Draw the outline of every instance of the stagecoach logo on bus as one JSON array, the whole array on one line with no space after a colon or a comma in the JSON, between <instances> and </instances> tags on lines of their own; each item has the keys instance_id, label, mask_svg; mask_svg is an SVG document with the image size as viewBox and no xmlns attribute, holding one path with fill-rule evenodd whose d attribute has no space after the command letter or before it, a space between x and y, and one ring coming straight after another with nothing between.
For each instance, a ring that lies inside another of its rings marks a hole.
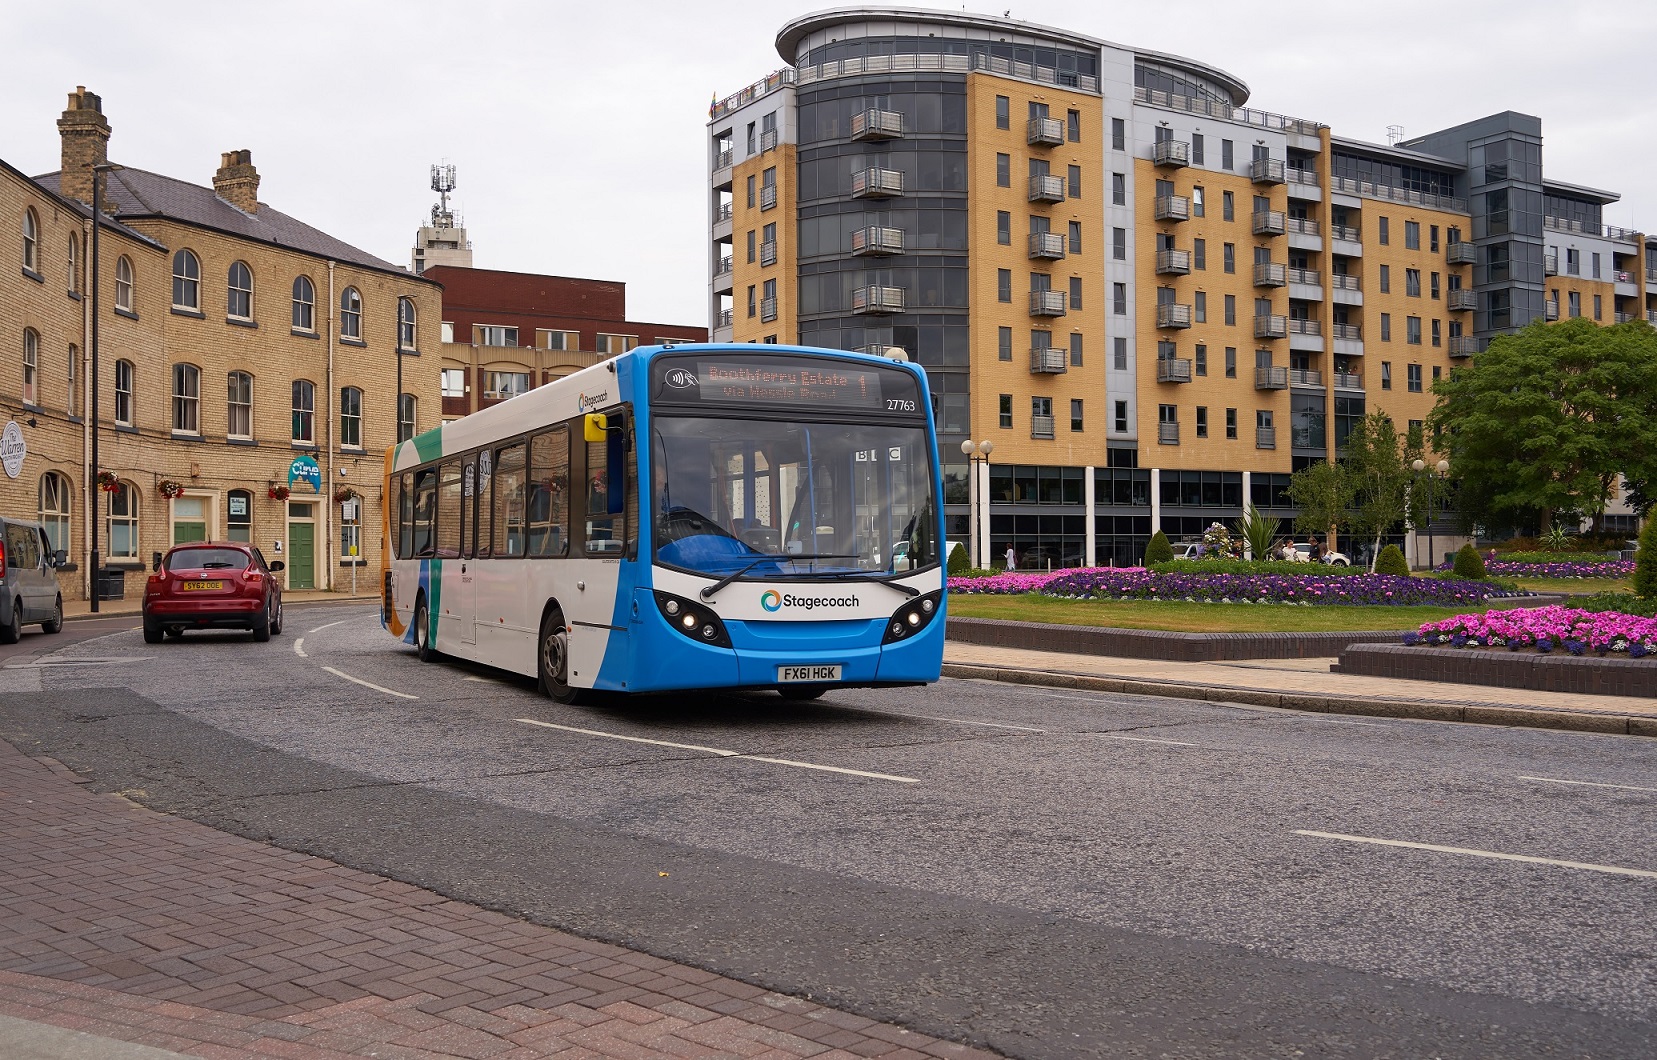
<instances>
[{"instance_id":1,"label":"stagecoach logo on bus","mask_svg":"<svg viewBox=\"0 0 1657 1060\"><path fill-rule=\"evenodd\" d=\"M610 399L607 390L591 395L584 393L578 394L578 408L580 412L585 413L589 412L608 403Z\"/></svg>"},{"instance_id":2,"label":"stagecoach logo on bus","mask_svg":"<svg viewBox=\"0 0 1657 1060\"><path fill-rule=\"evenodd\" d=\"M837 597L815 596L797 596L793 594L779 594L775 591L767 590L760 598L761 606L768 612L776 612L785 606L807 610L822 608L855 608L861 605L856 595Z\"/></svg>"}]
</instances>

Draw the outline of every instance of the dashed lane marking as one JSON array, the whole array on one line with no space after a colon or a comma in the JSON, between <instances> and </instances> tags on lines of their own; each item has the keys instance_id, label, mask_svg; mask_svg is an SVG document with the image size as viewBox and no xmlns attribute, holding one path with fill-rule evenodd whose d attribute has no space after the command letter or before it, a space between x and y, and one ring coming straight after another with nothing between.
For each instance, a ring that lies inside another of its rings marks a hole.
<instances>
[{"instance_id":1,"label":"dashed lane marking","mask_svg":"<svg viewBox=\"0 0 1657 1060\"><path fill-rule=\"evenodd\" d=\"M1620 790L1657 793L1657 788L1582 781L1554 778L1520 775L1517 779L1539 782L1565 785L1582 786Z\"/></svg>"},{"instance_id":2,"label":"dashed lane marking","mask_svg":"<svg viewBox=\"0 0 1657 1060\"><path fill-rule=\"evenodd\" d=\"M1355 843L1432 851L1436 852L1566 868L1612 874L1657 879L1657 871L1513 854L1469 848L1385 839L1347 834L1295 829L1294 834L1310 837Z\"/></svg>"},{"instance_id":3,"label":"dashed lane marking","mask_svg":"<svg viewBox=\"0 0 1657 1060\"><path fill-rule=\"evenodd\" d=\"M298 637L293 644L293 651L301 658L307 658L309 657L303 649L304 637Z\"/></svg>"},{"instance_id":4,"label":"dashed lane marking","mask_svg":"<svg viewBox=\"0 0 1657 1060\"><path fill-rule=\"evenodd\" d=\"M349 620L339 620L308 630L307 634L314 634L341 624Z\"/></svg>"},{"instance_id":5,"label":"dashed lane marking","mask_svg":"<svg viewBox=\"0 0 1657 1060\"><path fill-rule=\"evenodd\" d=\"M905 783L918 783L919 779L800 761L762 756L724 749L678 742L659 740L562 725L533 719L519 718L514 721L528 725L611 739L701 752L724 758L734 758L827 772Z\"/></svg>"},{"instance_id":6,"label":"dashed lane marking","mask_svg":"<svg viewBox=\"0 0 1657 1060\"><path fill-rule=\"evenodd\" d=\"M411 700L418 700L418 696L390 689L350 675L330 666L324 666L322 669L336 676L351 682L388 695Z\"/></svg>"},{"instance_id":7,"label":"dashed lane marking","mask_svg":"<svg viewBox=\"0 0 1657 1060\"><path fill-rule=\"evenodd\" d=\"M998 723L946 717L899 713L892 716L937 721L970 726L978 726L1045 734L1047 730L1037 727L1004 723Z\"/></svg>"},{"instance_id":8,"label":"dashed lane marking","mask_svg":"<svg viewBox=\"0 0 1657 1060\"><path fill-rule=\"evenodd\" d=\"M1187 742L1163 739L1122 735L1107 733L1096 733L1092 734L1102 738L1138 742L1142 742L1189 747L1196 747L1200 745Z\"/></svg>"}]
</instances>

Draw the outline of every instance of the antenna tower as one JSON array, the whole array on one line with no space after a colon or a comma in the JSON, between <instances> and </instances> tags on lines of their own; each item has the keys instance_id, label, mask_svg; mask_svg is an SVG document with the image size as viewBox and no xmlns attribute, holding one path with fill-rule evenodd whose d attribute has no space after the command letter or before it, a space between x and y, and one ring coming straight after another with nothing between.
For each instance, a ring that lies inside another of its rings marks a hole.
<instances>
[{"instance_id":1,"label":"antenna tower","mask_svg":"<svg viewBox=\"0 0 1657 1060\"><path fill-rule=\"evenodd\" d=\"M1404 127L1401 125L1389 125L1387 128L1387 139L1389 147L1395 145L1404 139Z\"/></svg>"},{"instance_id":2,"label":"antenna tower","mask_svg":"<svg viewBox=\"0 0 1657 1060\"><path fill-rule=\"evenodd\" d=\"M432 207L432 228L452 228L457 227L456 217L449 207L449 194L456 186L456 167L452 164L431 165L431 189L440 194L440 202Z\"/></svg>"}]
</instances>

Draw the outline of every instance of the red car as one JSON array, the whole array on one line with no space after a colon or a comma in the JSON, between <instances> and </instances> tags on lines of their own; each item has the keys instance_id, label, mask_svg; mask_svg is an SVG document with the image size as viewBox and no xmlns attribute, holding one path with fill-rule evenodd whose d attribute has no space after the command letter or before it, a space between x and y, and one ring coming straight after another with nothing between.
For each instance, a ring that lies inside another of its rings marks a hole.
<instances>
[{"instance_id":1,"label":"red car","mask_svg":"<svg viewBox=\"0 0 1657 1060\"><path fill-rule=\"evenodd\" d=\"M170 549L146 582L142 612L145 643L160 643L164 634L179 637L186 629L231 628L252 630L254 640L262 642L281 632L282 616L281 586L274 574L284 569L282 561L267 564L257 547L235 542L181 544Z\"/></svg>"}]
</instances>

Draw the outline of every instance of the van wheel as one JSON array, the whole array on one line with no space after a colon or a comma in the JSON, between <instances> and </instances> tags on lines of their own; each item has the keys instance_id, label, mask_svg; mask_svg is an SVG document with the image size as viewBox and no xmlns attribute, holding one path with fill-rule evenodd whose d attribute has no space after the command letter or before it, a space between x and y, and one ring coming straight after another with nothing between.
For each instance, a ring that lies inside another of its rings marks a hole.
<instances>
[{"instance_id":1,"label":"van wheel","mask_svg":"<svg viewBox=\"0 0 1657 1060\"><path fill-rule=\"evenodd\" d=\"M10 621L5 625L0 625L0 644L15 644L21 639L21 621L22 603L21 598L13 601Z\"/></svg>"},{"instance_id":2,"label":"van wheel","mask_svg":"<svg viewBox=\"0 0 1657 1060\"><path fill-rule=\"evenodd\" d=\"M561 611L553 610L543 621L540 633L538 655L538 677L540 690L557 702L572 705L580 704L588 698L588 690L571 687L569 683L569 647L567 627Z\"/></svg>"},{"instance_id":3,"label":"van wheel","mask_svg":"<svg viewBox=\"0 0 1657 1060\"><path fill-rule=\"evenodd\" d=\"M423 662L432 663L439 659L439 654L431 644L430 635L429 611L423 594L417 602L413 625L417 657Z\"/></svg>"},{"instance_id":4,"label":"van wheel","mask_svg":"<svg viewBox=\"0 0 1657 1060\"><path fill-rule=\"evenodd\" d=\"M58 596L55 602L53 617L42 623L42 631L48 634L59 634L63 627L63 604L61 596Z\"/></svg>"}]
</instances>

